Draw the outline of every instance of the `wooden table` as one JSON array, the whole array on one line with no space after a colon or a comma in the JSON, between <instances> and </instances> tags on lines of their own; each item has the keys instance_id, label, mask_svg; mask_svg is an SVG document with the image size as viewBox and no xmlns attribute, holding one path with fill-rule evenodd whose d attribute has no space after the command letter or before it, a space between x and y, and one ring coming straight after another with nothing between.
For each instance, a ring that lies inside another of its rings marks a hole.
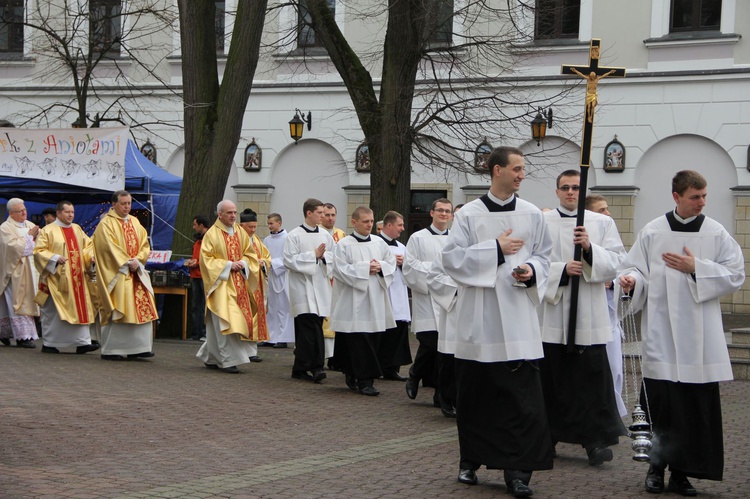
<instances>
[{"instance_id":1,"label":"wooden table","mask_svg":"<svg viewBox=\"0 0 750 499\"><path fill-rule=\"evenodd\" d=\"M186 341L187 331L188 296L188 287L178 286L153 286L155 296L160 294L165 295L178 295L182 296L182 339ZM154 323L154 337L156 334L157 325L155 320Z\"/></svg>"}]
</instances>

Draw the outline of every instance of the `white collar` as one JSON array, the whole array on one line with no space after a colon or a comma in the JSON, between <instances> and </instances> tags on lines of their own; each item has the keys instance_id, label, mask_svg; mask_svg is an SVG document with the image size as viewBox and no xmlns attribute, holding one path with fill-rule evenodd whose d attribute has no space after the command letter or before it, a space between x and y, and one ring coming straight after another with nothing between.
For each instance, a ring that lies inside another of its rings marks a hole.
<instances>
[{"instance_id":1,"label":"white collar","mask_svg":"<svg viewBox=\"0 0 750 499\"><path fill-rule=\"evenodd\" d=\"M491 191L488 191L488 196L490 200L497 204L501 206L504 206L508 204L514 200L515 194L511 194L511 196L505 200L502 200L497 197L493 195Z\"/></svg>"},{"instance_id":2,"label":"white collar","mask_svg":"<svg viewBox=\"0 0 750 499\"><path fill-rule=\"evenodd\" d=\"M676 219L678 221L683 224L687 224L693 221L697 218L697 216L693 216L686 219L684 219L677 214L676 209L673 212Z\"/></svg>"}]
</instances>

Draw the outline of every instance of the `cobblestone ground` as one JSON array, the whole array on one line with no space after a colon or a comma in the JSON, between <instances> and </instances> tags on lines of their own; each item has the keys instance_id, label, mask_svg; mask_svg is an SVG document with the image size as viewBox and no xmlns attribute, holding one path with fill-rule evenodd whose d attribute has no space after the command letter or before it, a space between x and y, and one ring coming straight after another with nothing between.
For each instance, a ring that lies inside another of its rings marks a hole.
<instances>
[{"instance_id":1,"label":"cobblestone ground","mask_svg":"<svg viewBox=\"0 0 750 499\"><path fill-rule=\"evenodd\" d=\"M239 376L205 369L194 356L199 344L161 339L154 344L154 359L125 362L101 361L98 355L42 354L38 351L0 346L0 432L0 498L55 497L87 498L102 497L360 498L455 497L480 498L506 495L501 471L479 470L480 485L473 487L457 483L458 447L455 425L431 405L432 391L423 388L415 402L405 396L403 383L379 380L380 397L365 397L348 390L340 373L330 373L322 385L291 379L292 349L260 349L264 362L242 366ZM623 438L616 448L614 461L597 468L589 467L582 448L560 443L554 470L535 473L532 483L536 497L597 498L652 497L642 489L647 465L631 460L630 439ZM700 497L750 498L750 382L735 382L722 385L726 456L724 482L693 480Z\"/></svg>"}]
</instances>

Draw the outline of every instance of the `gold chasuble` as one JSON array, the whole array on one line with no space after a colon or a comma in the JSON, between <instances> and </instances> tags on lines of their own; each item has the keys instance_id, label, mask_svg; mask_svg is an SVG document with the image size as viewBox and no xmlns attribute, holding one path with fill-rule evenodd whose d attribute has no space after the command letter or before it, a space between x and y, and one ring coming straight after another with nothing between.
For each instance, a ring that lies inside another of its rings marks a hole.
<instances>
[{"instance_id":1,"label":"gold chasuble","mask_svg":"<svg viewBox=\"0 0 750 499\"><path fill-rule=\"evenodd\" d=\"M200 267L206 293L206 301L208 310L219 318L222 334L239 334L243 341L258 341L252 337L254 317L258 310L253 294L258 286L259 261L252 247L248 234L237 223L233 227L233 235L229 234L226 226L217 219L213 226L205 233L201 248ZM229 272L229 263L243 260L248 266L248 279L239 271Z\"/></svg>"},{"instance_id":2,"label":"gold chasuble","mask_svg":"<svg viewBox=\"0 0 750 499\"><path fill-rule=\"evenodd\" d=\"M27 220L23 222L21 228L13 219L9 218L0 225L0 293L1 295L9 285L12 293L14 313L18 315L31 316L39 316L39 309L34 300L36 289L32 272L32 258L23 256L26 245L26 233L36 225Z\"/></svg>"},{"instance_id":3,"label":"gold chasuble","mask_svg":"<svg viewBox=\"0 0 750 499\"><path fill-rule=\"evenodd\" d=\"M146 231L135 217L129 215L126 219L122 218L111 208L106 217L97 226L93 239L98 272L97 287L101 301L101 316L102 324L107 324L111 320L116 323L139 324L150 322L158 318L150 280L143 267L147 260L150 250ZM128 260L135 258L142 264L137 272L130 272L127 267Z\"/></svg>"},{"instance_id":4,"label":"gold chasuble","mask_svg":"<svg viewBox=\"0 0 750 499\"><path fill-rule=\"evenodd\" d=\"M266 315L266 297L265 297L267 282L267 273L271 266L271 258L269 250L255 233L252 237L252 246L259 260L265 262L265 271L260 269L256 277L258 286L254 293L254 299L257 306L257 313L253 319L253 331L251 336L253 341L267 341L269 337Z\"/></svg>"},{"instance_id":5,"label":"gold chasuble","mask_svg":"<svg viewBox=\"0 0 750 499\"><path fill-rule=\"evenodd\" d=\"M71 324L89 324L94 322L95 312L88 289L85 271L90 266L93 255L93 242L76 223L67 228L54 223L46 226L39 233L34 250L34 263L40 275L39 290L51 296L60 319ZM64 264L55 266L51 274L47 266L56 254L67 259Z\"/></svg>"}]
</instances>

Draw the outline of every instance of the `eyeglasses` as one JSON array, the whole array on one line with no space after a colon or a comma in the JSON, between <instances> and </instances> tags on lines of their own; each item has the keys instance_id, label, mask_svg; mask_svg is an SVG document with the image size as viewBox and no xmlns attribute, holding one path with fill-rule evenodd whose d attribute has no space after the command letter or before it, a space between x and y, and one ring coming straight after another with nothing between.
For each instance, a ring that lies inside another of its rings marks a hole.
<instances>
[{"instance_id":1,"label":"eyeglasses","mask_svg":"<svg viewBox=\"0 0 750 499\"><path fill-rule=\"evenodd\" d=\"M442 214L448 214L452 213L452 210L448 209L435 209L434 212Z\"/></svg>"},{"instance_id":2,"label":"eyeglasses","mask_svg":"<svg viewBox=\"0 0 750 499\"><path fill-rule=\"evenodd\" d=\"M579 185L563 185L557 188L560 190L566 192L570 190L574 191L579 191L580 187Z\"/></svg>"}]
</instances>

